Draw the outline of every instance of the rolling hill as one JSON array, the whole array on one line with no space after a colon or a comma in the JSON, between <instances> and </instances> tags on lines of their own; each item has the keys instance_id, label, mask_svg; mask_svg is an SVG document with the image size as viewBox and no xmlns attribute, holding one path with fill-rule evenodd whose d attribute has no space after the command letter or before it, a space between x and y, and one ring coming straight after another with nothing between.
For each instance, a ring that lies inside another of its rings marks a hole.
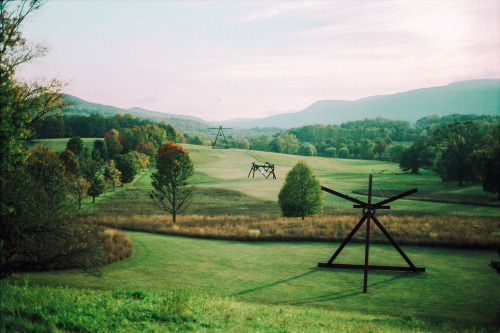
<instances>
[{"instance_id":1,"label":"rolling hill","mask_svg":"<svg viewBox=\"0 0 500 333\"><path fill-rule=\"evenodd\" d=\"M129 113L135 116L149 119L160 122L161 121L165 121L184 133L208 132L209 124L200 118L189 116L179 115L160 112L147 110L142 108L136 107L125 109L112 106L89 102L71 95L65 94L64 97L72 103L71 107L64 111L65 114L70 115L82 115L87 116L93 113L97 113L106 117L113 116L116 114L124 114Z\"/></svg>"},{"instance_id":2,"label":"rolling hill","mask_svg":"<svg viewBox=\"0 0 500 333\"><path fill-rule=\"evenodd\" d=\"M339 124L349 121L380 117L396 120L403 120L414 122L426 116L433 115L442 116L456 114L500 115L500 79L486 79L484 80L473 80L457 82L444 86L420 89L389 95L369 97L353 101L333 100L318 101L300 112L282 114L260 119L243 120L239 119L224 121L222 125L238 128L271 127L289 128L317 124Z\"/></svg>"},{"instance_id":3,"label":"rolling hill","mask_svg":"<svg viewBox=\"0 0 500 333\"><path fill-rule=\"evenodd\" d=\"M389 95L373 96L353 101L337 100L327 100L319 101L298 112L281 114L265 118L241 119L235 119L218 122L207 122L200 118L152 111L137 107L126 109L89 102L70 95L65 95L74 105L65 112L68 114L90 115L92 113L98 113L104 116L129 113L133 115L158 121L165 120L182 132L192 134L202 132L207 133L209 127L222 125L236 129L267 128L273 127L285 129L307 125L322 124L340 124L345 122L380 117L395 120L403 120L413 122L430 115L444 116L454 114L500 115L500 79L486 79L456 82L445 86L418 89Z\"/></svg>"}]
</instances>

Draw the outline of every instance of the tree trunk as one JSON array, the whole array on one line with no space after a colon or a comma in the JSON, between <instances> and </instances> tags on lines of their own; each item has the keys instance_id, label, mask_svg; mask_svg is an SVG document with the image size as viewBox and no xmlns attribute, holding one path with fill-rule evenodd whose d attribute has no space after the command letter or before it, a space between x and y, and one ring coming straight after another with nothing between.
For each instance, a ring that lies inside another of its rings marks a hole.
<instances>
[{"instance_id":1,"label":"tree trunk","mask_svg":"<svg viewBox=\"0 0 500 333\"><path fill-rule=\"evenodd\" d=\"M95 203L95 196L93 196L93 203Z\"/></svg>"}]
</instances>

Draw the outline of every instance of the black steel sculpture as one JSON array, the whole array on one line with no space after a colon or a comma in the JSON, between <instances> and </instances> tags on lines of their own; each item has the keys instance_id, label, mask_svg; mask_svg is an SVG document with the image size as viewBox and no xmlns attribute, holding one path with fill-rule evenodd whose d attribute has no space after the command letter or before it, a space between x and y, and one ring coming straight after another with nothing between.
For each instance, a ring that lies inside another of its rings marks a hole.
<instances>
[{"instance_id":1,"label":"black steel sculpture","mask_svg":"<svg viewBox=\"0 0 500 333\"><path fill-rule=\"evenodd\" d=\"M274 164L270 164L269 162L266 162L262 165L255 164L255 162L252 162L252 164L248 177L253 173L252 177L254 178L255 172L255 171L259 171L267 180L270 175L274 176L273 177L273 179L277 179L274 171L275 169ZM261 171L260 167L261 168L263 169Z\"/></svg>"},{"instance_id":2,"label":"black steel sculpture","mask_svg":"<svg viewBox=\"0 0 500 333\"><path fill-rule=\"evenodd\" d=\"M219 128L208 128L211 129L218 129L218 131L212 147L214 150L216 147L217 139L221 136L223 137L225 144L225 149L229 149L229 147L226 138L224 134L223 129L233 129L231 128L224 128L221 126L217 127Z\"/></svg>"},{"instance_id":3,"label":"black steel sculpture","mask_svg":"<svg viewBox=\"0 0 500 333\"><path fill-rule=\"evenodd\" d=\"M364 202L322 186L321 189L324 191L355 203L354 208L359 208L363 209L363 216L358 223L342 243L327 263L318 263L318 267L341 268L364 269L364 276L363 293L367 293L367 287L368 269L405 271L418 272L425 272L425 268L416 267L380 222L375 215L376 209L391 209L386 204L402 198L417 192L417 189L413 189L377 203L372 204L372 173L369 177L368 202ZM408 264L408 267L384 266L379 266L369 265L369 251L370 229L370 222L373 221L396 249ZM351 239L366 220L365 260L364 265L340 264L333 264L333 262L345 246Z\"/></svg>"}]
</instances>

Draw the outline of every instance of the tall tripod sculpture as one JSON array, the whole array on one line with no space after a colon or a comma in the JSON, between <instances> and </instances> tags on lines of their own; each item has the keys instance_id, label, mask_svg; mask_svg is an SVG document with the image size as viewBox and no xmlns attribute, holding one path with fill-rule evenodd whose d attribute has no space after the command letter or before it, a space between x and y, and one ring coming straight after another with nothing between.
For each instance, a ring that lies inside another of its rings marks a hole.
<instances>
[{"instance_id":1,"label":"tall tripod sculpture","mask_svg":"<svg viewBox=\"0 0 500 333\"><path fill-rule=\"evenodd\" d=\"M217 127L219 128L208 128L211 129L218 129L218 132L215 139L213 144L212 149L216 148L216 145L218 137L221 136L223 137L225 144L225 149L229 149L229 147L224 134L223 129L233 129L231 128L224 128L221 126Z\"/></svg>"},{"instance_id":2,"label":"tall tripod sculpture","mask_svg":"<svg viewBox=\"0 0 500 333\"><path fill-rule=\"evenodd\" d=\"M318 267L341 268L364 269L364 276L363 293L367 292L368 269L389 270L393 270L417 272L425 272L425 268L420 268L416 267L404 252L379 221L375 215L376 209L390 209L390 206L384 206L388 203L402 198L417 192L417 189L413 189L377 203L372 204L372 173L369 177L368 202L364 202L322 186L321 189L324 191L350 201L356 203L352 208L359 208L363 209L363 216L358 223L342 243L334 254L327 263L318 263ZM372 220L396 249L408 264L410 267L382 266L369 265L369 252L370 230L370 224ZM333 264L333 262L345 246L351 239L366 220L365 260L364 265L342 264Z\"/></svg>"}]
</instances>

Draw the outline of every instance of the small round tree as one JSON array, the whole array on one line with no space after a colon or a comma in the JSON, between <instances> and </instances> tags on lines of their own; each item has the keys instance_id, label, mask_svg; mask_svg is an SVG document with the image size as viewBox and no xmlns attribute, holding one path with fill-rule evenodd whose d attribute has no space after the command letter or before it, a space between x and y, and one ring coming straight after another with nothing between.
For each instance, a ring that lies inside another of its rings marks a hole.
<instances>
[{"instance_id":1,"label":"small round tree","mask_svg":"<svg viewBox=\"0 0 500 333\"><path fill-rule=\"evenodd\" d=\"M305 162L300 161L287 173L284 184L279 193L278 198L278 202L285 217L302 217L320 214L323 212L324 195L321 189L320 183L316 176L310 168Z\"/></svg>"},{"instance_id":2,"label":"small round tree","mask_svg":"<svg viewBox=\"0 0 500 333\"><path fill-rule=\"evenodd\" d=\"M158 171L151 175L154 190L150 192L150 196L156 206L172 214L174 224L177 215L184 212L188 207L194 187L189 185L187 180L191 177L194 171L194 167L187 150L173 142L169 142L162 145L158 150L156 157L156 166Z\"/></svg>"},{"instance_id":3,"label":"small round tree","mask_svg":"<svg viewBox=\"0 0 500 333\"><path fill-rule=\"evenodd\" d=\"M77 155L78 156L81 154L84 148L84 144L82 139L78 136L75 136L71 138L67 143L66 149L71 151Z\"/></svg>"}]
</instances>

